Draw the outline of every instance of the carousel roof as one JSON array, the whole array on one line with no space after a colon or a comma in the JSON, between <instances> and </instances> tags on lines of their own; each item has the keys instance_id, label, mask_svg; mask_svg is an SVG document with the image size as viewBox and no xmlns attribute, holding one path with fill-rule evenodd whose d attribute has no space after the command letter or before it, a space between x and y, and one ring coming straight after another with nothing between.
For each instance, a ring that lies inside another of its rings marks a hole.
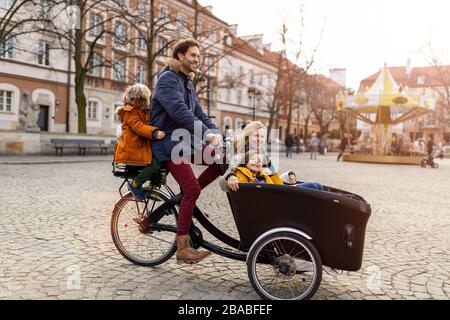
<instances>
[{"instance_id":1,"label":"carousel roof","mask_svg":"<svg viewBox=\"0 0 450 320\"><path fill-rule=\"evenodd\" d=\"M351 110L360 113L377 113L379 108L388 107L394 112L399 114L410 112L412 109L429 111L435 108L436 100L435 94L430 90L419 93L415 92L411 93L398 85L391 74L386 64L381 70L376 80L370 88L362 88L356 95L348 96L341 94L338 98L338 110Z\"/></svg>"}]
</instances>

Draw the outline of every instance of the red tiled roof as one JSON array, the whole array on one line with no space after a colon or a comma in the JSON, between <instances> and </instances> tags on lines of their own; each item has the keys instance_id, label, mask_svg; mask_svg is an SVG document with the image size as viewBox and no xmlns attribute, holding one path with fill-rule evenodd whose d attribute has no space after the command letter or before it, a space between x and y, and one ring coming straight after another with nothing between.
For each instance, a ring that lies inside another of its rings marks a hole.
<instances>
[{"instance_id":1,"label":"red tiled roof","mask_svg":"<svg viewBox=\"0 0 450 320\"><path fill-rule=\"evenodd\" d=\"M229 26L229 24L223 20L214 15L213 13L207 10L201 10L203 9L207 8L199 4L198 0L197 3L199 9L202 13L215 19L221 23L225 24L225 25ZM187 0L177 0L180 2L194 8L194 0L191 1Z\"/></svg>"},{"instance_id":2,"label":"red tiled roof","mask_svg":"<svg viewBox=\"0 0 450 320\"><path fill-rule=\"evenodd\" d=\"M417 87L431 87L442 86L442 81L440 77L440 74L436 68L432 66L422 67L416 67L412 68L410 76L408 76L406 72L407 68L405 66L401 67L389 67L390 72L397 83L401 86L406 86L414 88ZM378 77L379 72L364 79L360 82L360 86L365 86L370 87ZM450 65L442 66L442 70L441 72L445 73L450 78ZM417 77L421 75L425 75L425 84L417 84Z\"/></svg>"},{"instance_id":3,"label":"red tiled roof","mask_svg":"<svg viewBox=\"0 0 450 320\"><path fill-rule=\"evenodd\" d=\"M317 74L309 76L311 77L325 87L332 89L338 90L342 87L339 84L330 78L327 77L321 74Z\"/></svg>"},{"instance_id":4,"label":"red tiled roof","mask_svg":"<svg viewBox=\"0 0 450 320\"><path fill-rule=\"evenodd\" d=\"M237 51L245 54L252 57L269 64L273 66L278 67L279 53L273 52L263 48L262 54L247 41L241 38L237 37L233 37L233 41L232 48Z\"/></svg>"}]
</instances>

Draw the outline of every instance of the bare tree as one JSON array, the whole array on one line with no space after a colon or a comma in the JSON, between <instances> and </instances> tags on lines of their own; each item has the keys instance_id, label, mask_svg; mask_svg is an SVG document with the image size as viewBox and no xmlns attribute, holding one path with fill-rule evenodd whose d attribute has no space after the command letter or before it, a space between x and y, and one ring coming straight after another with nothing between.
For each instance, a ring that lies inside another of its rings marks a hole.
<instances>
[{"instance_id":1,"label":"bare tree","mask_svg":"<svg viewBox=\"0 0 450 320\"><path fill-rule=\"evenodd\" d=\"M277 72L276 76L275 85L273 89L272 98L268 104L267 104L269 116L269 121L267 131L268 131L267 135L267 139L269 139L271 135L272 128L279 113L281 108L281 99L280 95L281 89L286 83L282 83L283 77L283 67L282 67L285 63L285 57L284 53L280 52L277 55Z\"/></svg>"},{"instance_id":2,"label":"bare tree","mask_svg":"<svg viewBox=\"0 0 450 320\"><path fill-rule=\"evenodd\" d=\"M102 68L114 68L114 62L108 57L101 54L100 49L106 45L106 36L115 37L114 41L119 41L121 45L126 45L126 34L120 34L120 40L113 31L113 21L121 16L113 9L119 7L120 3L115 0L111 0L107 2L100 0L62 0L55 4L60 10L55 13L51 22L47 23L43 29L39 31L52 36L59 40L59 49L68 51L69 57L69 70L73 58L75 69L75 100L77 105L78 123L78 133L87 133L86 120L86 113L87 101L85 91L85 87L87 83L87 79ZM65 23L60 20L65 17L68 7L76 8L79 27L74 30L72 29L73 25ZM126 82L126 74L121 70L116 70L117 73L123 72L117 82Z\"/></svg>"},{"instance_id":3,"label":"bare tree","mask_svg":"<svg viewBox=\"0 0 450 320\"><path fill-rule=\"evenodd\" d=\"M200 96L208 94L215 89L211 88L228 88L245 87L244 83L245 75L241 73L228 74L220 79L217 76L219 63L244 47L253 45L252 41L247 41L240 39L230 31L230 26L225 23L209 24L209 28L205 29L201 23L206 18L210 20L214 19L213 15L207 8L200 5L197 0L193 0L194 14L193 25L186 25L187 32L199 43L202 53L202 58L194 82L197 92Z\"/></svg>"},{"instance_id":4,"label":"bare tree","mask_svg":"<svg viewBox=\"0 0 450 320\"><path fill-rule=\"evenodd\" d=\"M303 40L305 29L305 19L303 6L302 4L300 11L300 24L298 34L299 39L295 50L291 53L288 52L288 43L292 41L289 38L288 32L289 30L284 22L280 33L282 45L282 51L289 57L292 53L293 61L291 62L287 61L283 67L285 68L285 75L287 79L286 84L286 104L288 115L288 123L286 132L290 134L292 123L293 113L301 98L301 95L298 91L305 77L314 64L316 55L319 48L324 29L322 28L318 42L314 47L310 55L306 54L305 45Z\"/></svg>"},{"instance_id":5,"label":"bare tree","mask_svg":"<svg viewBox=\"0 0 450 320\"><path fill-rule=\"evenodd\" d=\"M10 55L13 49L20 49L15 46L15 39L22 35L34 33L41 23L48 22L50 17L46 14L52 5L53 1L25 0L6 0L0 3L0 56L5 56ZM26 51L26 49L20 48L21 51Z\"/></svg>"},{"instance_id":6,"label":"bare tree","mask_svg":"<svg viewBox=\"0 0 450 320\"><path fill-rule=\"evenodd\" d=\"M151 88L154 86L154 80L159 70L154 67L159 58L167 56L168 50L176 40L178 33L174 30L173 25L177 20L168 12L162 11L158 12L154 0L142 0L138 2L137 10L130 7L119 8L118 14L131 26L130 37L126 40L134 47L134 52L128 54L127 58L135 58L142 62L146 69L146 79L145 84Z\"/></svg>"},{"instance_id":7,"label":"bare tree","mask_svg":"<svg viewBox=\"0 0 450 320\"><path fill-rule=\"evenodd\" d=\"M32 23L41 21L42 17L38 14L41 10L41 2L34 0L8 0L1 2L5 5L0 7L0 43L4 43L13 38L21 34L32 32Z\"/></svg>"},{"instance_id":8,"label":"bare tree","mask_svg":"<svg viewBox=\"0 0 450 320\"><path fill-rule=\"evenodd\" d=\"M428 41L426 52L422 51L422 53L433 70L433 78L437 80L433 87L438 96L437 103L437 107L434 115L438 125L441 137L443 140L446 128L450 123L450 65L444 65L444 60L436 51L433 47L432 43Z\"/></svg>"},{"instance_id":9,"label":"bare tree","mask_svg":"<svg viewBox=\"0 0 450 320\"><path fill-rule=\"evenodd\" d=\"M334 86L329 79L321 75L312 75L308 77L307 93L310 98L310 102L311 110L320 127L320 134L323 136L329 132L328 128L331 123L336 117L336 98L339 88L338 86Z\"/></svg>"}]
</instances>

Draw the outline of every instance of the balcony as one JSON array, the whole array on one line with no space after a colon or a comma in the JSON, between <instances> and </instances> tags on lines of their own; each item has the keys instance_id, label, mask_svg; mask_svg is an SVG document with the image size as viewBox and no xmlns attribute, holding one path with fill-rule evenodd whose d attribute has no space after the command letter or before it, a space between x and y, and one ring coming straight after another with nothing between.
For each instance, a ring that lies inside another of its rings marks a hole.
<instances>
[{"instance_id":1,"label":"balcony","mask_svg":"<svg viewBox=\"0 0 450 320\"><path fill-rule=\"evenodd\" d=\"M105 84L104 79L98 77L92 76L88 76L87 79L86 83L89 87L90 86L97 88L104 88L105 86Z\"/></svg>"}]
</instances>

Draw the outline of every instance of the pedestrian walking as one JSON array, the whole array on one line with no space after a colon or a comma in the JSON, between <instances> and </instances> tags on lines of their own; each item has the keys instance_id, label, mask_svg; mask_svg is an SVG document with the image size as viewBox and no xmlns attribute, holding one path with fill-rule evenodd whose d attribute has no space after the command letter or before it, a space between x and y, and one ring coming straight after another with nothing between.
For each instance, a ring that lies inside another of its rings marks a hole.
<instances>
[{"instance_id":1,"label":"pedestrian walking","mask_svg":"<svg viewBox=\"0 0 450 320\"><path fill-rule=\"evenodd\" d=\"M311 140L310 145L310 150L311 154L310 155L310 159L312 159L316 160L317 158L317 153L319 144L319 140L316 133L313 131Z\"/></svg>"}]
</instances>

